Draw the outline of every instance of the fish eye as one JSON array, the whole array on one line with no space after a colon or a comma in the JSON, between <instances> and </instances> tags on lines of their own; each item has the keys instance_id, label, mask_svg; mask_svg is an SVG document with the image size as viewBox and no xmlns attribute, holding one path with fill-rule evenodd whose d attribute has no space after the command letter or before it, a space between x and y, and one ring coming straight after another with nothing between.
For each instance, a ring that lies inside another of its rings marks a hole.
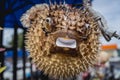
<instances>
[{"instance_id":1,"label":"fish eye","mask_svg":"<svg viewBox=\"0 0 120 80\"><path fill-rule=\"evenodd\" d=\"M49 22L47 23L51 22L51 18L46 18L46 22Z\"/></svg>"}]
</instances>

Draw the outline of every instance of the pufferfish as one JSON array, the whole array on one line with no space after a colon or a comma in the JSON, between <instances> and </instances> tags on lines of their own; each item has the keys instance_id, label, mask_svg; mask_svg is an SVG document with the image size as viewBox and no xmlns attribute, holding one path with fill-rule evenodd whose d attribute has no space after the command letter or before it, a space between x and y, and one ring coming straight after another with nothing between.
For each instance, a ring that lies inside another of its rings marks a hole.
<instances>
[{"instance_id":1,"label":"pufferfish","mask_svg":"<svg viewBox=\"0 0 120 80\"><path fill-rule=\"evenodd\" d=\"M88 70L88 68L92 66L96 63L99 50L99 46L100 42L99 43L100 32L98 23L97 23L95 18L88 9L84 7L80 8L75 8L70 6L66 4L50 4L52 5L44 4L38 4L29 9L21 18L22 25L28 27L28 30L25 36L26 36L26 48L30 53L30 58L31 56L33 62L39 70L43 71L44 73L50 77L52 77L58 79L66 79L77 75L81 72Z\"/></svg>"}]
</instances>

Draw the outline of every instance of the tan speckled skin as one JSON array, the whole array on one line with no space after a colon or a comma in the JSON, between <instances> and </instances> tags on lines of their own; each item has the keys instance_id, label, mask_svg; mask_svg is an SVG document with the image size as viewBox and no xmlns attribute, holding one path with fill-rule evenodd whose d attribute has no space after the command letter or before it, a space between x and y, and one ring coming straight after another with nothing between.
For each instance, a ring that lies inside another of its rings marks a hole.
<instances>
[{"instance_id":1,"label":"tan speckled skin","mask_svg":"<svg viewBox=\"0 0 120 80\"><path fill-rule=\"evenodd\" d=\"M53 5L49 6L46 4L39 4L35 6L34 6L30 9L22 16L21 20L24 26L28 27L28 31L26 35L26 49L30 52L30 56L31 56L33 61L36 65L38 69L44 71L44 73L50 76L50 77L59 78L65 78L72 77L80 73L85 71L96 62L96 58L99 50L99 30L97 22L94 19L87 9L78 9L72 8L66 5L56 5L58 6ZM57 38L60 37L66 37L66 36L71 39L75 39L77 42L77 48L75 49L67 49L59 47L57 47L55 43ZM44 28L51 33L48 34L48 36L46 36L44 31L41 29ZM51 20L48 22L45 20L49 18ZM84 26L88 23L89 27ZM85 39L83 39L83 37L88 37Z\"/></svg>"}]
</instances>

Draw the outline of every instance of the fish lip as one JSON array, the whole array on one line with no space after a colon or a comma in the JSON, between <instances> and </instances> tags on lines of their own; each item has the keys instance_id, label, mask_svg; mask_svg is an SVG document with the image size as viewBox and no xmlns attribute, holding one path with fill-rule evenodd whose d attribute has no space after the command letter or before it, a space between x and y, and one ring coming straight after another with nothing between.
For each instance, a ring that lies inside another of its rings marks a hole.
<instances>
[{"instance_id":1,"label":"fish lip","mask_svg":"<svg viewBox=\"0 0 120 80\"><path fill-rule=\"evenodd\" d=\"M61 37L58 37L56 40L56 45L59 47L63 47L72 48L76 48L77 46L76 47L77 43L75 39L67 39L67 40Z\"/></svg>"}]
</instances>

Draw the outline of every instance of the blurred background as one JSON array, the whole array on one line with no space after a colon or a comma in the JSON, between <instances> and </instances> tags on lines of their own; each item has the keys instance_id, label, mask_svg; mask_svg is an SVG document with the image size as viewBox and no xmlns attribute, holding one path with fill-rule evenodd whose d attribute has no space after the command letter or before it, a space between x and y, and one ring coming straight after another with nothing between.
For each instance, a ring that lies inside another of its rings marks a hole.
<instances>
[{"instance_id":1,"label":"blurred background","mask_svg":"<svg viewBox=\"0 0 120 80\"><path fill-rule=\"evenodd\" d=\"M49 0L0 0L0 27L4 28L2 29L4 30L0 31L0 49L6 49L4 50L0 50L0 65L1 67L6 66L7 66L6 70L4 72L0 73L0 80L51 80L46 76L41 71L37 70L34 64L32 64L31 59L27 56L29 56L29 53L26 51L24 46L25 46L24 40L25 40L24 36L26 32L27 29L23 26L21 25L20 18L25 11L36 4L43 3L48 3L49 5ZM94 68L90 68L87 72L82 73L78 76L71 80L120 80L120 40L115 39L117 38L111 38L113 39L109 42L108 42L102 37L101 36L100 40L102 44L100 53L99 62L98 64L94 65ZM105 18L107 22L108 28L111 31L117 31L118 34L120 34L120 10L119 8L120 0L90 0L93 8L94 9L102 14ZM71 5L80 4L84 2L81 0L65 0L67 2L66 3L70 4ZM60 0L55 0L58 4ZM54 2L54 0L50 0L53 2ZM62 1L64 1L64 0L61 0Z\"/></svg>"}]
</instances>

